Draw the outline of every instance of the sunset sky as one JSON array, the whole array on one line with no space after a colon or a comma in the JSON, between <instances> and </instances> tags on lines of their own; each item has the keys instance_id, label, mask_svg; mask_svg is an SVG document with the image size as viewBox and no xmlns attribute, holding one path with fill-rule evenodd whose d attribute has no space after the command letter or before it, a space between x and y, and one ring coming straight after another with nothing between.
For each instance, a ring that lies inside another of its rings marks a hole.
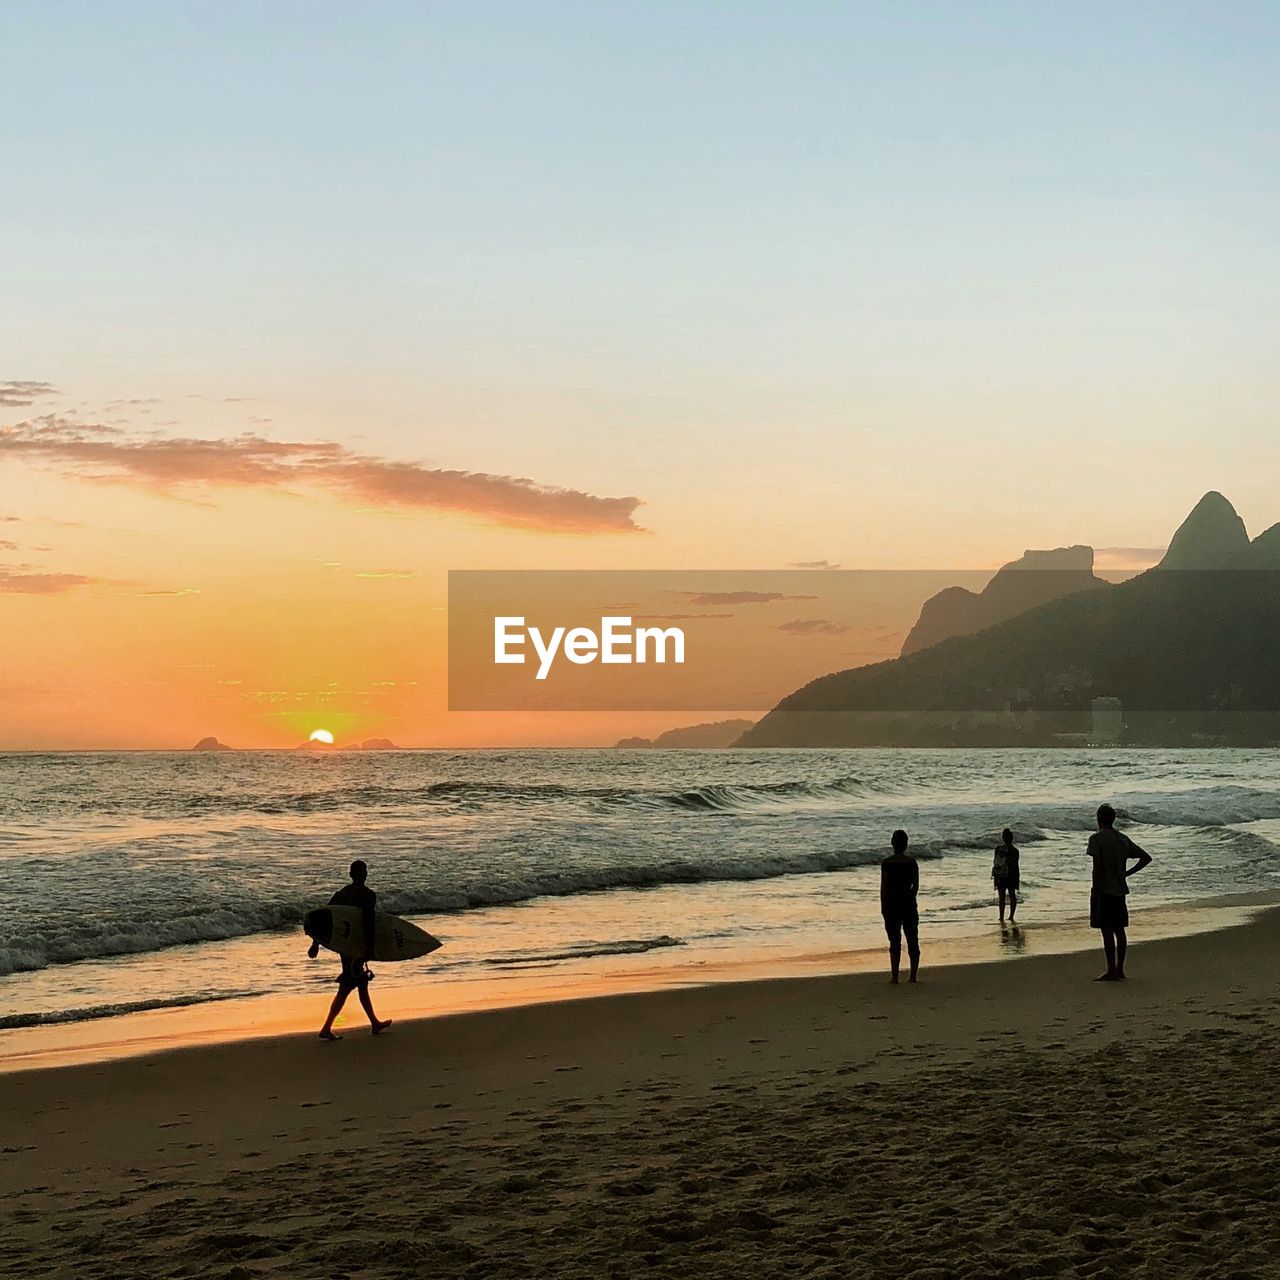
<instances>
[{"instance_id":1,"label":"sunset sky","mask_svg":"<svg viewBox=\"0 0 1280 1280\"><path fill-rule=\"evenodd\" d=\"M446 712L446 575L449 569L781 569L811 562L877 568L993 568L1028 548L1090 542L1112 568L1148 564L1205 489L1225 491L1254 533L1280 518L1277 344L1280 12L1273 4L425 3L16 3L2 6L0 241L0 748L175 747L211 734L237 746L294 746L316 728L415 745L596 742L669 728L673 716Z\"/></svg>"}]
</instances>

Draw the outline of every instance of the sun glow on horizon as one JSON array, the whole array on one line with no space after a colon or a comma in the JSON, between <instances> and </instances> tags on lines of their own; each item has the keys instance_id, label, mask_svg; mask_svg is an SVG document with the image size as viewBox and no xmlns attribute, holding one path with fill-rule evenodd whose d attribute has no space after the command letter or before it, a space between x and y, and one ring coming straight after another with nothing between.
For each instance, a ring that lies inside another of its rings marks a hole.
<instances>
[{"instance_id":1,"label":"sun glow on horizon","mask_svg":"<svg viewBox=\"0 0 1280 1280\"><path fill-rule=\"evenodd\" d=\"M334 745L334 737L332 733L326 729L316 729L310 735L309 741L330 745Z\"/></svg>"}]
</instances>

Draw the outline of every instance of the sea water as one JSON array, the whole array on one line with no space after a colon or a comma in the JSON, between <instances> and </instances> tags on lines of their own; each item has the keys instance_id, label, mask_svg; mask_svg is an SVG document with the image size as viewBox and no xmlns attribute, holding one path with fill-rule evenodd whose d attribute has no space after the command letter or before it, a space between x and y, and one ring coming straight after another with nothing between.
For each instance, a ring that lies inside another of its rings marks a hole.
<instances>
[{"instance_id":1,"label":"sea water","mask_svg":"<svg viewBox=\"0 0 1280 1280\"><path fill-rule=\"evenodd\" d=\"M332 991L334 958L308 962L300 918L344 883L350 860L364 858L381 907L419 922L446 943L421 963L379 966L375 992L414 983L483 985L518 972L573 987L614 973L695 974L740 960L881 949L877 867L895 827L905 827L920 863L921 934L925 941L989 934L996 920L989 866L1002 826L1012 826L1023 854L1020 922L1029 927L1086 916L1089 868L1085 847L1099 801L1114 803L1124 829L1157 860L1134 884L1134 905L1157 906L1280 887L1280 752L1272 750L491 751L0 754L0 1030L264 994Z\"/></svg>"}]
</instances>

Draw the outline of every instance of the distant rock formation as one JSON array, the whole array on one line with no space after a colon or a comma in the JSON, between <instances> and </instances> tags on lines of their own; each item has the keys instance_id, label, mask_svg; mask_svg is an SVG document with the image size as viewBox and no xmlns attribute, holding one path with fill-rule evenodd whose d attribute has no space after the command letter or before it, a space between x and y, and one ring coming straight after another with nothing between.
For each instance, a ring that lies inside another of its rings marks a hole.
<instances>
[{"instance_id":1,"label":"distant rock formation","mask_svg":"<svg viewBox=\"0 0 1280 1280\"><path fill-rule=\"evenodd\" d=\"M192 751L205 752L230 751L236 750L222 743L215 737L210 736L200 739L191 749Z\"/></svg>"},{"instance_id":2,"label":"distant rock formation","mask_svg":"<svg viewBox=\"0 0 1280 1280\"><path fill-rule=\"evenodd\" d=\"M1218 491L1210 491L1204 495L1173 536L1166 553L1157 569L1219 569L1240 563L1251 546L1244 523L1228 500Z\"/></svg>"},{"instance_id":3,"label":"distant rock formation","mask_svg":"<svg viewBox=\"0 0 1280 1280\"><path fill-rule=\"evenodd\" d=\"M1054 599L1108 585L1093 574L1094 552L1090 546L1077 545L1053 550L1026 550L1021 558L1002 567L979 594L959 586L947 588L925 601L918 620L902 645L902 657L955 637L977 633Z\"/></svg>"},{"instance_id":4,"label":"distant rock formation","mask_svg":"<svg viewBox=\"0 0 1280 1280\"><path fill-rule=\"evenodd\" d=\"M403 749L387 738L371 738L358 743L347 744L340 749L349 751L394 751Z\"/></svg>"},{"instance_id":5,"label":"distant rock formation","mask_svg":"<svg viewBox=\"0 0 1280 1280\"><path fill-rule=\"evenodd\" d=\"M624 738L615 745L620 749L717 749L730 747L745 733L750 730L754 722L742 719L732 719L723 721L703 723L669 730L652 739L641 737Z\"/></svg>"},{"instance_id":6,"label":"distant rock formation","mask_svg":"<svg viewBox=\"0 0 1280 1280\"><path fill-rule=\"evenodd\" d=\"M1220 494L1208 494L1183 524L1161 565L1122 583L1054 599L975 634L952 638L893 660L825 676L788 696L739 740L738 746L1037 746L1088 740L1093 700L1121 700L1125 742L1146 745L1280 745L1280 543L1280 526L1273 526L1251 544L1232 506Z\"/></svg>"}]
</instances>

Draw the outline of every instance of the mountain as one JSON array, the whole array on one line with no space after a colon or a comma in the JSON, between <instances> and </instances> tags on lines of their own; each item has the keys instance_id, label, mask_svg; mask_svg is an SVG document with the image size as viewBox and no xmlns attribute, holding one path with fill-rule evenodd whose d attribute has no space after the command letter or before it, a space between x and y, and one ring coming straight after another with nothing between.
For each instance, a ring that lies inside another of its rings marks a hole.
<instances>
[{"instance_id":1,"label":"mountain","mask_svg":"<svg viewBox=\"0 0 1280 1280\"><path fill-rule=\"evenodd\" d=\"M822 677L787 697L738 741L741 746L966 745L1047 745L1069 735L1088 736L1093 698L1121 699L1128 741L1141 744L1280 743L1280 571L1280 534L1272 529L1251 544L1226 498L1210 493L1183 524L1162 565L1126 582L1052 600L976 634L957 636L894 660Z\"/></svg>"},{"instance_id":2,"label":"mountain","mask_svg":"<svg viewBox=\"0 0 1280 1280\"><path fill-rule=\"evenodd\" d=\"M216 737L204 737L191 748L192 751L206 752L217 751L231 751L235 749L221 743Z\"/></svg>"},{"instance_id":3,"label":"mountain","mask_svg":"<svg viewBox=\"0 0 1280 1280\"><path fill-rule=\"evenodd\" d=\"M1077 545L1053 550L1026 550L1021 558L1002 567L980 594L961 587L950 587L926 600L918 620L902 645L901 657L957 636L973 634L1051 600L1086 590L1092 590L1108 585L1093 574L1094 552L1090 546Z\"/></svg>"},{"instance_id":4,"label":"mountain","mask_svg":"<svg viewBox=\"0 0 1280 1280\"><path fill-rule=\"evenodd\" d=\"M1220 492L1210 491L1204 495L1173 536L1165 555L1157 567L1161 569L1222 569L1240 561L1251 545L1244 524L1232 505Z\"/></svg>"},{"instance_id":5,"label":"mountain","mask_svg":"<svg viewBox=\"0 0 1280 1280\"><path fill-rule=\"evenodd\" d=\"M753 721L740 719L705 723L669 730L652 739L641 737L625 738L616 743L616 748L627 749L716 749L730 747L752 727Z\"/></svg>"},{"instance_id":6,"label":"mountain","mask_svg":"<svg viewBox=\"0 0 1280 1280\"><path fill-rule=\"evenodd\" d=\"M358 743L344 745L340 750L349 751L391 751L402 750L397 745L387 738L371 738Z\"/></svg>"}]
</instances>

